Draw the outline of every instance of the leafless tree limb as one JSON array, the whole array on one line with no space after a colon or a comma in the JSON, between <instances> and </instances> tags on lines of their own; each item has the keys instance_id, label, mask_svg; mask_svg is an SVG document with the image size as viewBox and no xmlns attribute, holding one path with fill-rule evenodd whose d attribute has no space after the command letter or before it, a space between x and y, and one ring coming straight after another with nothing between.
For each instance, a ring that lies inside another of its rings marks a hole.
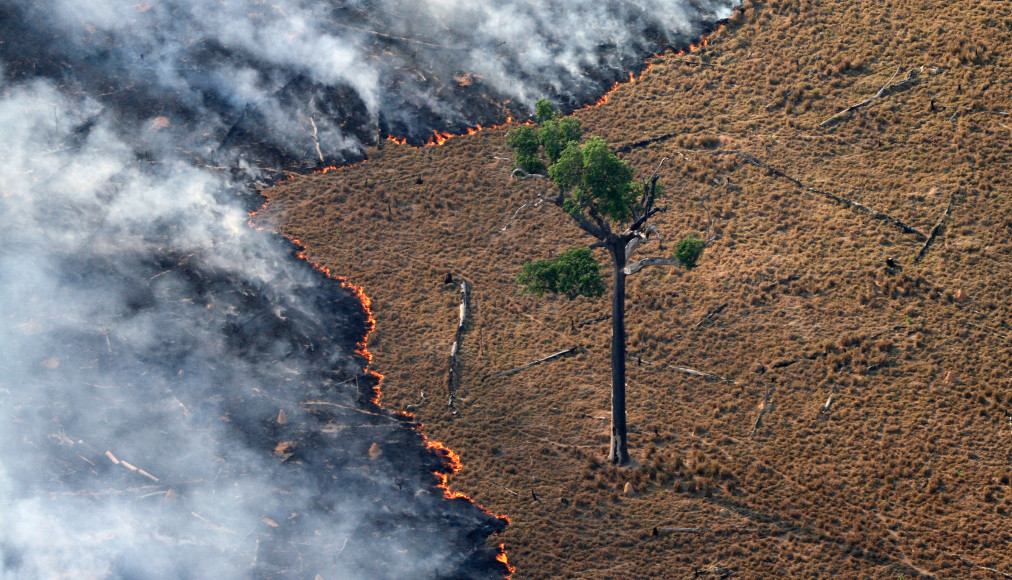
<instances>
[{"instance_id":1,"label":"leafless tree limb","mask_svg":"<svg viewBox=\"0 0 1012 580\"><path fill-rule=\"evenodd\" d=\"M653 257L645 258L626 266L623 271L627 276L632 275L647 267L656 265L677 266L683 265L678 260L673 258Z\"/></svg>"},{"instance_id":2,"label":"leafless tree limb","mask_svg":"<svg viewBox=\"0 0 1012 580\"><path fill-rule=\"evenodd\" d=\"M626 259L628 260L640 245L648 241L651 234L657 238L659 243L659 249L664 251L663 239L659 232L654 224L650 223L645 226L642 230L635 232L635 237L626 244Z\"/></svg>"}]
</instances>

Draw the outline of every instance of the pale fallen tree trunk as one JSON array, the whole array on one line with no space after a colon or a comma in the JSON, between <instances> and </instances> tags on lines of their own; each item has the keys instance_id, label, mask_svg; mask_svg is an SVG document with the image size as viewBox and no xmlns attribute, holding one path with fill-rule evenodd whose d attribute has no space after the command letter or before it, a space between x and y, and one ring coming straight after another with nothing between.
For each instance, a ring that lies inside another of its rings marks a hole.
<instances>
[{"instance_id":1,"label":"pale fallen tree trunk","mask_svg":"<svg viewBox=\"0 0 1012 580\"><path fill-rule=\"evenodd\" d=\"M493 375L487 375L482 379L483 381L489 378L496 378L511 375L523 370L576 352L577 348L573 347L568 349L562 350L542 358L508 370L497 373Z\"/></svg>"},{"instance_id":2,"label":"pale fallen tree trunk","mask_svg":"<svg viewBox=\"0 0 1012 580\"><path fill-rule=\"evenodd\" d=\"M458 355L467 320L468 296L468 289L466 280L462 280L460 286L459 321L454 340L449 357L449 365L447 379L448 407L453 408L455 400L455 383L457 379Z\"/></svg>"}]
</instances>

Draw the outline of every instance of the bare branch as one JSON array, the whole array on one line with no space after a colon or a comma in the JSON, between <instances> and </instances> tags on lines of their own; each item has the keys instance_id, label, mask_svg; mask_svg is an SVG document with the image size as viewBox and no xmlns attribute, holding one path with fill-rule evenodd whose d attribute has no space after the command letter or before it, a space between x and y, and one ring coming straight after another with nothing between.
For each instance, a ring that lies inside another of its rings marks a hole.
<instances>
[{"instance_id":1,"label":"bare branch","mask_svg":"<svg viewBox=\"0 0 1012 580\"><path fill-rule=\"evenodd\" d=\"M670 159L664 156L655 169L650 178L649 181L655 181L661 168L664 163Z\"/></svg>"},{"instance_id":2,"label":"bare branch","mask_svg":"<svg viewBox=\"0 0 1012 580\"><path fill-rule=\"evenodd\" d=\"M659 249L663 251L664 250L663 239L654 224L648 224L645 228L646 231L641 230L634 233L634 237L626 244L626 259L628 260L639 246L644 243L649 239L651 233L659 240Z\"/></svg>"},{"instance_id":3,"label":"bare branch","mask_svg":"<svg viewBox=\"0 0 1012 580\"><path fill-rule=\"evenodd\" d=\"M522 181L533 178L538 179L549 179L545 175L537 173L530 173L519 166L516 162L509 158L499 157L492 157L496 160L507 161L513 166L513 170L510 172L510 176L517 181Z\"/></svg>"},{"instance_id":4,"label":"bare branch","mask_svg":"<svg viewBox=\"0 0 1012 580\"><path fill-rule=\"evenodd\" d=\"M504 233L517 218L522 211L529 208L533 208L535 209L541 206L546 201L542 193L540 191L535 200L530 202L525 203L515 210L514 214L512 216L507 222L499 231L499 233Z\"/></svg>"},{"instance_id":5,"label":"bare branch","mask_svg":"<svg viewBox=\"0 0 1012 580\"><path fill-rule=\"evenodd\" d=\"M624 274L628 276L632 275L647 267L656 265L677 266L683 265L678 260L673 258L653 257L649 257L628 265L623 270Z\"/></svg>"},{"instance_id":6,"label":"bare branch","mask_svg":"<svg viewBox=\"0 0 1012 580\"><path fill-rule=\"evenodd\" d=\"M704 243L704 247L708 245L715 240L717 236L715 232L713 219L710 211L706 203L708 196L704 196L701 200L701 203L706 213L708 222L708 231L706 239Z\"/></svg>"},{"instance_id":7,"label":"bare branch","mask_svg":"<svg viewBox=\"0 0 1012 580\"><path fill-rule=\"evenodd\" d=\"M659 207L657 208L650 208L648 211L633 222L623 235L628 236L630 241L635 234L633 233L641 229L650 217L659 213L667 212L667 207Z\"/></svg>"}]
</instances>

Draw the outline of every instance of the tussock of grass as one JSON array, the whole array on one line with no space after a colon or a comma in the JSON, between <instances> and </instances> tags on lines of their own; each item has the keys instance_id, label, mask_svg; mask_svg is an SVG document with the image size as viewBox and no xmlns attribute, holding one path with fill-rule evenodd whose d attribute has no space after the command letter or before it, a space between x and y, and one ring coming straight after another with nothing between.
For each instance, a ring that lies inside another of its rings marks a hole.
<instances>
[{"instance_id":1,"label":"tussock of grass","mask_svg":"<svg viewBox=\"0 0 1012 580\"><path fill-rule=\"evenodd\" d=\"M514 278L521 264L587 241L549 208L525 211L503 234L498 231L534 192L512 184L494 156L505 155L504 130L484 132L434 148L385 147L360 166L294 180L271 190L272 204L258 218L303 241L310 257L366 288L378 323L370 342L387 406L412 409L429 434L460 452L464 466L450 484L513 521L503 538L519 577L683 577L697 571L730 569L741 577L889 577L927 572L943 577L991 577L964 559L1012 574L1009 443L1012 252L1011 130L1012 9L1007 2L774 0L752 2L699 52L658 58L643 79L620 87L603 106L578 112L586 130L619 146L669 136L623 155L644 174L669 157L663 177L669 209L657 222L671 240L706 232L704 197L720 234L693 271L649 269L629 280L629 353L660 365L629 365L629 419L634 469L616 470L599 462L608 440L608 321L577 325L610 313L607 300L549 300L520 294ZM956 200L944 231L921 262L911 263L921 243L882 221L806 193L729 153L743 151L811 185L860 202L929 232L951 199ZM456 416L445 410L445 361L457 319L455 286L442 284L446 271L473 282L473 319L464 340ZM825 129L819 123L879 90L896 70L925 66L914 85L884 96ZM498 379L479 379L574 345L580 354ZM708 381L664 369L663 364L695 368L734 379L738 384ZM772 404L754 438L748 436L767 388ZM727 307L704 326L695 324L724 302ZM700 528L696 533L663 532L663 528ZM819 413L830 394L835 398L830 413Z\"/></svg>"}]
</instances>

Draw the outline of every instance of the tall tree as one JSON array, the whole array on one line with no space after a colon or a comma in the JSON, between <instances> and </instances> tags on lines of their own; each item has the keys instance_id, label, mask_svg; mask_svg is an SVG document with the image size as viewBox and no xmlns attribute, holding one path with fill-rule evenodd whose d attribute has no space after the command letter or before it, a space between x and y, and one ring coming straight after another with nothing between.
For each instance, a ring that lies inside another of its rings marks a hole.
<instances>
[{"instance_id":1,"label":"tall tree","mask_svg":"<svg viewBox=\"0 0 1012 580\"><path fill-rule=\"evenodd\" d=\"M540 179L550 184L550 189L539 192L537 201L527 205L539 206L546 202L561 209L580 230L598 240L587 247L570 249L556 257L524 264L517 279L526 291L540 296L546 292L564 295L571 299L578 296L599 297L606 291L598 263L590 250L600 248L607 251L612 263L612 337L611 352L612 386L611 441L607 461L618 466L629 463L626 417L626 360L625 289L626 277L652 265L679 265L692 269L707 243L691 235L678 243L673 257L649 257L630 263L630 259L636 250L654 235L663 251L663 240L650 218L667 209L656 205L662 193L657 170L647 179L637 182L634 170L616 155L602 138L592 137L580 144L582 133L579 120L574 117L562 117L550 101L541 98L536 105L537 123L514 128L507 134L507 143L514 154L512 176L517 180Z\"/></svg>"}]
</instances>

